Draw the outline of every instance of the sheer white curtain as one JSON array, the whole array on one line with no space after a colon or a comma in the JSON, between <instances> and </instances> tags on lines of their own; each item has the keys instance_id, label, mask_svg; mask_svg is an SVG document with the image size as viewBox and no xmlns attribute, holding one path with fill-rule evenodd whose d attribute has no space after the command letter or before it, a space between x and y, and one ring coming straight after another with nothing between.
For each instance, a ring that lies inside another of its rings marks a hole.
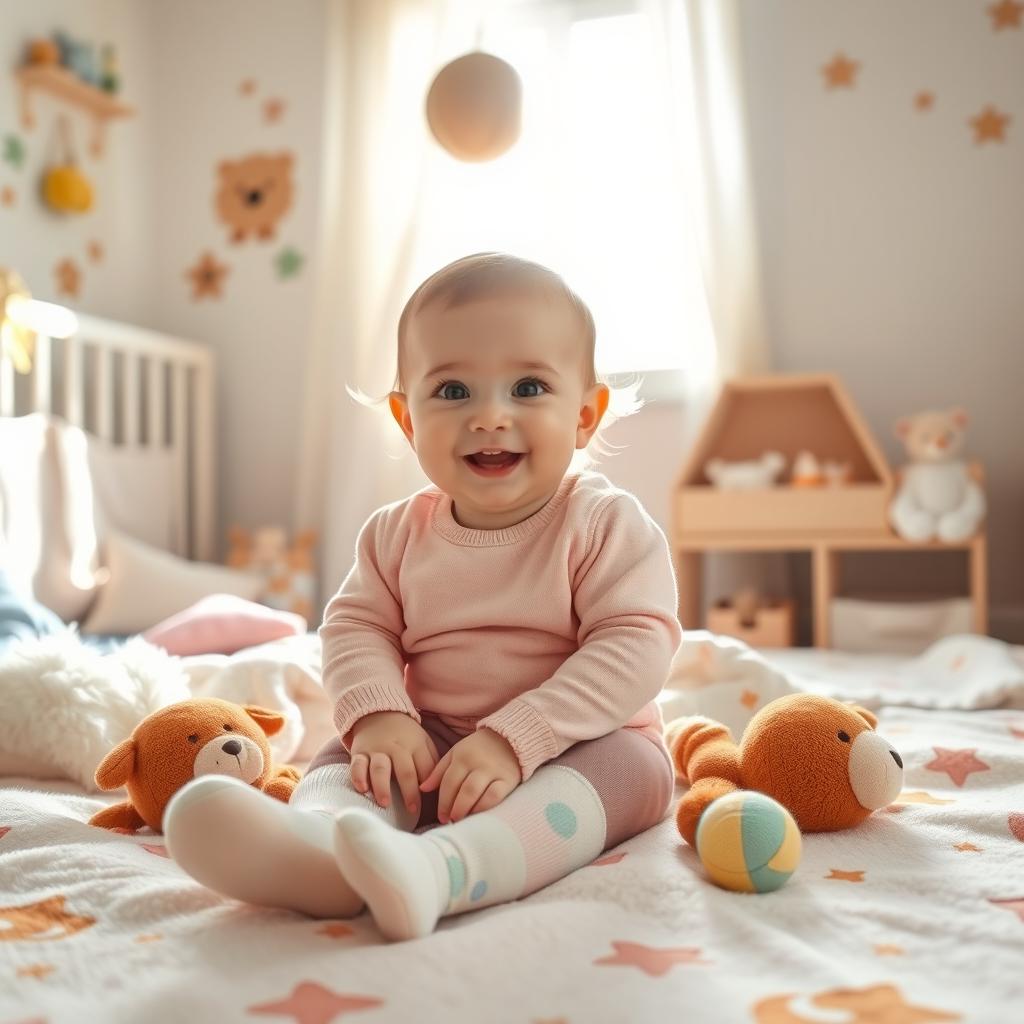
<instances>
[{"instance_id":1,"label":"sheer white curtain","mask_svg":"<svg viewBox=\"0 0 1024 1024\"><path fill-rule=\"evenodd\" d=\"M565 275L592 306L598 326L598 372L679 370L686 398L701 406L721 374L762 369L765 359L743 120L736 13L730 0L332 0L322 254L308 389L296 522L320 528L323 592L329 595L350 567L356 533L372 510L427 483L385 405L373 411L349 398L346 385L380 397L391 387L395 363L395 328L403 301L419 281L449 260L477 250L506 250L547 264ZM506 155L489 164L460 164L431 140L422 114L428 85L442 64L478 46L512 62L524 79L523 138Z\"/></svg>"}]
</instances>

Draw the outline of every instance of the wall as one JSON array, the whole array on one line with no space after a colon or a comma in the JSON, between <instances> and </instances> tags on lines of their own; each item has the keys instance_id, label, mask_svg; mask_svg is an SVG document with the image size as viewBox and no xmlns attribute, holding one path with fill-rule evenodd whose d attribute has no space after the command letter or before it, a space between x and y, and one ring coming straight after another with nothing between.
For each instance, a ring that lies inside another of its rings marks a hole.
<instances>
[{"instance_id":1,"label":"wall","mask_svg":"<svg viewBox=\"0 0 1024 1024\"><path fill-rule=\"evenodd\" d=\"M61 302L86 312L153 326L153 239L155 230L153 172L155 126L151 84L153 40L151 6L127 0L33 0L0 0L0 195L0 264L18 269L37 298ZM99 159L90 154L91 120L81 111L45 94L31 93L36 126L26 131L20 122L20 93L11 72L21 63L27 39L48 36L59 27L91 43L112 43L118 51L125 101L138 108L138 115L109 123L104 154ZM58 156L55 137L57 116L66 112L81 168L92 179L97 200L92 212L66 217L48 210L37 194L43 167ZM71 260L80 272L78 296L60 294L54 268L65 259ZM22 143L25 156L20 168L2 158L11 135ZM103 253L90 248L97 241Z\"/></svg>"},{"instance_id":2,"label":"wall","mask_svg":"<svg viewBox=\"0 0 1024 1024\"><path fill-rule=\"evenodd\" d=\"M854 4L805 0L742 0L748 98L770 332L778 370L828 370L840 373L893 463L902 460L891 426L904 412L962 404L970 411L969 448L986 466L989 479L992 624L996 633L1024 642L1024 464L1018 428L1021 385L1024 381L1024 292L1019 281L1024 251L1024 28L994 30L985 3L933 3L928 0L868 0ZM1004 142L975 143L969 120L990 103L1011 116ZM853 88L824 89L821 69L838 50L861 63ZM871 587L883 576L913 587L889 562L874 560L853 567L854 584ZM931 110L917 110L913 97L924 89L935 95ZM908 569L911 575L947 576L935 564Z\"/></svg>"},{"instance_id":3,"label":"wall","mask_svg":"<svg viewBox=\"0 0 1024 1024\"><path fill-rule=\"evenodd\" d=\"M156 317L164 330L209 342L218 349L219 497L222 527L236 522L249 528L275 522L291 527L313 285L320 174L326 15L324 0L217 0L179 0L152 4L155 40L155 115L160 128L157 142ZM294 202L276 224L273 239L230 242L228 226L215 217L218 163L257 153L293 153ZM186 272L206 251L227 268L221 296L194 300ZM297 274L281 279L274 260L291 247L305 260ZM286 104L278 121L267 121L263 104L279 98ZM247 96L240 85L249 78L255 86Z\"/></svg>"}]
</instances>

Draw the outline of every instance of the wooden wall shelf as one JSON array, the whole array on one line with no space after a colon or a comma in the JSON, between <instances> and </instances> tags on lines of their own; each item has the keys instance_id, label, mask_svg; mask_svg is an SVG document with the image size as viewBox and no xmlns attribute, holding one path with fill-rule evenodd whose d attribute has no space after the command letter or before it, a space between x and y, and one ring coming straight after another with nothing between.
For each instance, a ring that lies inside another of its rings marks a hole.
<instances>
[{"instance_id":1,"label":"wooden wall shelf","mask_svg":"<svg viewBox=\"0 0 1024 1024\"><path fill-rule=\"evenodd\" d=\"M123 103L113 95L84 81L67 69L56 65L27 65L14 72L21 91L21 122L24 130L31 130L36 123L31 104L31 92L37 90L48 93L76 106L92 116L94 129L89 151L96 157L102 155L106 122L113 118L132 116L135 112L134 108Z\"/></svg>"},{"instance_id":2,"label":"wooden wall shelf","mask_svg":"<svg viewBox=\"0 0 1024 1024\"><path fill-rule=\"evenodd\" d=\"M838 593L841 554L856 551L965 551L968 561L968 582L975 632L987 633L987 554L984 524L977 535L958 544L906 542L889 527L887 513L898 479L838 378L829 374L737 378L726 383L677 481L672 506L671 542L679 591L679 617L685 628L697 628L702 620L703 553L710 551L755 552L779 551L811 552L814 646L830 647L830 605ZM748 491L723 491L709 484L703 468L711 457L732 460L756 459L766 450L779 450L790 463L801 448L812 449L819 457L845 460L853 466L853 482L844 486L798 487L783 485ZM981 466L971 465L973 476L982 483Z\"/></svg>"}]
</instances>

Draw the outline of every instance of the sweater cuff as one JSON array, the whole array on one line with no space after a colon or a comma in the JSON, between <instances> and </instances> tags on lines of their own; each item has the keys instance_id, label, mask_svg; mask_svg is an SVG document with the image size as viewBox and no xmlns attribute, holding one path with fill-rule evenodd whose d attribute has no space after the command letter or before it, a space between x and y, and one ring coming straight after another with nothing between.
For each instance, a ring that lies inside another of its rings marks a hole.
<instances>
[{"instance_id":1,"label":"sweater cuff","mask_svg":"<svg viewBox=\"0 0 1024 1024\"><path fill-rule=\"evenodd\" d=\"M502 736L511 746L520 764L523 782L530 778L536 769L559 753L555 735L547 721L529 704L516 698L489 716L477 722L476 729L488 728Z\"/></svg>"},{"instance_id":2,"label":"sweater cuff","mask_svg":"<svg viewBox=\"0 0 1024 1024\"><path fill-rule=\"evenodd\" d=\"M350 750L350 733L354 725L362 718L377 712L397 712L406 713L419 724L421 720L419 714L403 689L376 683L367 683L354 686L344 691L336 702L333 716L335 727L345 749Z\"/></svg>"}]
</instances>

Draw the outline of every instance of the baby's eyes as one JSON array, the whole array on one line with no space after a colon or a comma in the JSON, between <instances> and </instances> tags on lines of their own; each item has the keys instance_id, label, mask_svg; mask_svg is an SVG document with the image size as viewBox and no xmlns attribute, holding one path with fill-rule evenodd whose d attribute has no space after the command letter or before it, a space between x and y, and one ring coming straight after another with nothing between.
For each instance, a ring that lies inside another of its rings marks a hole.
<instances>
[{"instance_id":1,"label":"baby's eyes","mask_svg":"<svg viewBox=\"0 0 1024 1024\"><path fill-rule=\"evenodd\" d=\"M453 401L464 400L469 394L468 389L458 381L442 381L433 393L433 397L440 397L446 400ZM516 383L513 389L513 394L519 398L535 397L549 390L546 384L538 378L526 378ZM525 391L522 389L535 389Z\"/></svg>"}]
</instances>

